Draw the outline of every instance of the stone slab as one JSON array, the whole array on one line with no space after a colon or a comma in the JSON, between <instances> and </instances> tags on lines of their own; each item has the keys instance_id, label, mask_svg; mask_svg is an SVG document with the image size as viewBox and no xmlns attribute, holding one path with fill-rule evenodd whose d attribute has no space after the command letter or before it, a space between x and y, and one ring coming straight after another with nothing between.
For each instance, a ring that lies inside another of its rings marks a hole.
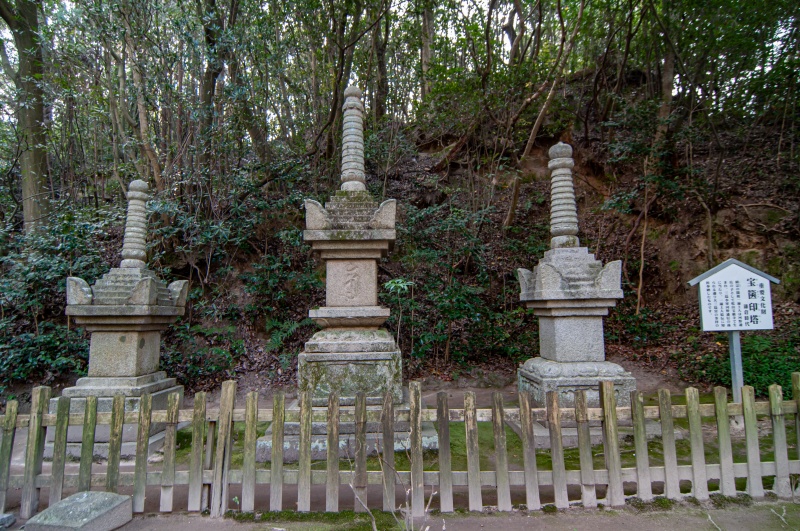
<instances>
[{"instance_id":1,"label":"stone slab","mask_svg":"<svg viewBox=\"0 0 800 531\"><path fill-rule=\"evenodd\" d=\"M373 260L338 260L328 259L326 263L326 307L352 307L377 306L377 262Z\"/></svg>"},{"instance_id":2,"label":"stone slab","mask_svg":"<svg viewBox=\"0 0 800 531\"><path fill-rule=\"evenodd\" d=\"M559 362L601 362L605 360L603 321L601 317L549 317L539 316L539 328L540 356L546 359Z\"/></svg>"},{"instance_id":3,"label":"stone slab","mask_svg":"<svg viewBox=\"0 0 800 531\"><path fill-rule=\"evenodd\" d=\"M25 525L26 531L109 531L119 528L132 520L132 497L112 493L95 491L87 491L78 493L56 503L36 515L27 521Z\"/></svg>"},{"instance_id":4,"label":"stone slab","mask_svg":"<svg viewBox=\"0 0 800 531\"><path fill-rule=\"evenodd\" d=\"M390 315L390 309L379 306L340 306L336 307L323 307L309 311L309 317L323 328L366 328L375 329L380 326L387 320Z\"/></svg>"},{"instance_id":5,"label":"stone slab","mask_svg":"<svg viewBox=\"0 0 800 531\"><path fill-rule=\"evenodd\" d=\"M381 404L385 393L390 390L397 404L403 400L402 385L402 363L399 349L392 352L357 352L326 354L302 352L298 357L298 384L301 391L306 389L311 390L314 406L326 406L330 392L337 391L343 405L353 405L357 392L364 392L367 396L367 404Z\"/></svg>"},{"instance_id":6,"label":"stone slab","mask_svg":"<svg viewBox=\"0 0 800 531\"><path fill-rule=\"evenodd\" d=\"M160 354L160 339L161 335L159 331L95 331L91 333L88 374L89 377L125 377L146 375L158 371Z\"/></svg>"},{"instance_id":7,"label":"stone slab","mask_svg":"<svg viewBox=\"0 0 800 531\"><path fill-rule=\"evenodd\" d=\"M16 517L11 513L2 513L0 516L0 529L5 529L11 527L16 521Z\"/></svg>"},{"instance_id":8,"label":"stone slab","mask_svg":"<svg viewBox=\"0 0 800 531\"><path fill-rule=\"evenodd\" d=\"M544 407L546 402L546 392L556 390L559 394L559 403L561 407L574 407L574 396L576 391L581 390L586 391L588 407L600 407L599 388L601 381L610 381L614 383L616 399L619 406L630 406L630 392L636 390L636 379L620 366L610 362L587 362L561 363L539 358L531 358L518 371L518 392L530 392L536 407Z\"/></svg>"},{"instance_id":9,"label":"stone slab","mask_svg":"<svg viewBox=\"0 0 800 531\"><path fill-rule=\"evenodd\" d=\"M386 329L370 330L349 330L327 329L315 333L305 345L305 353L317 353L336 354L345 353L368 352L394 352L398 348L394 339Z\"/></svg>"},{"instance_id":10,"label":"stone slab","mask_svg":"<svg viewBox=\"0 0 800 531\"><path fill-rule=\"evenodd\" d=\"M326 431L320 434L314 434L311 438L311 460L325 460L328 456L327 435ZM268 429L266 435L258 439L256 445L256 462L267 462L271 461L272 445L271 429ZM297 462L299 453L299 435L284 435L284 463ZM422 450L438 450L438 435L432 423L423 422L422 427ZM356 443L354 434L340 434L339 441L339 458L344 459L354 459ZM377 456L383 450L383 437L381 431L372 431L367 430L367 457ZM410 431L394 431L394 452L407 452L410 448ZM405 429L409 425L405 423Z\"/></svg>"}]
</instances>

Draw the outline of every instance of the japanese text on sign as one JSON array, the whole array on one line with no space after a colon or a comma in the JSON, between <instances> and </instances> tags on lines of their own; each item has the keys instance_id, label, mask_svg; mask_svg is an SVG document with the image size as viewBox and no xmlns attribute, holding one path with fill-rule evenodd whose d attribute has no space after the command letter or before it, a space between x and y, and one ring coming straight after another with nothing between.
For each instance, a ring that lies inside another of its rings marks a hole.
<instances>
[{"instance_id":1,"label":"japanese text on sign","mask_svg":"<svg viewBox=\"0 0 800 531\"><path fill-rule=\"evenodd\" d=\"M768 280L733 264L700 282L700 294L702 327L704 331L760 330L773 328L770 285Z\"/></svg>"}]
</instances>

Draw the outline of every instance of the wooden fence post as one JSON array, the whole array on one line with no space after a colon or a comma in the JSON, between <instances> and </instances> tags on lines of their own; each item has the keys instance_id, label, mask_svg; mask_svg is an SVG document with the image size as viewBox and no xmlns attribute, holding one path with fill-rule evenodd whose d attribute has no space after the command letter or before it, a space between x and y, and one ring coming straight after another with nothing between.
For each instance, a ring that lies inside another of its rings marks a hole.
<instances>
[{"instance_id":1,"label":"wooden fence post","mask_svg":"<svg viewBox=\"0 0 800 531\"><path fill-rule=\"evenodd\" d=\"M15 400L8 400L6 404L6 410L2 427L2 441L0 441L0 514L6 513L6 500L9 483L10 473L10 467L14 441L16 433L16 426L18 411L18 402Z\"/></svg>"},{"instance_id":2,"label":"wooden fence post","mask_svg":"<svg viewBox=\"0 0 800 531\"><path fill-rule=\"evenodd\" d=\"M606 497L607 504L612 507L622 506L625 502L621 472L621 463L619 447L615 391L613 381L602 381L600 389L600 395L603 411L603 427L605 460L608 473L608 486Z\"/></svg>"},{"instance_id":3,"label":"wooden fence post","mask_svg":"<svg viewBox=\"0 0 800 531\"><path fill-rule=\"evenodd\" d=\"M559 398L557 391L547 391L546 396L547 414L549 429L553 485L555 502L555 506L560 509L568 508L569 506L564 456Z\"/></svg>"},{"instance_id":4,"label":"wooden fence post","mask_svg":"<svg viewBox=\"0 0 800 531\"><path fill-rule=\"evenodd\" d=\"M139 407L139 419L137 437L137 442L135 463L134 482L133 501L132 499L133 512L138 513L144 512L144 506L146 493L147 467L152 409L152 397L148 392L141 396Z\"/></svg>"},{"instance_id":5,"label":"wooden fence post","mask_svg":"<svg viewBox=\"0 0 800 531\"><path fill-rule=\"evenodd\" d=\"M94 446L97 417L97 397L93 396L85 397L84 419L82 431L81 455L80 460L78 484L78 491L88 491L91 487L91 474L94 457Z\"/></svg>"},{"instance_id":6,"label":"wooden fence post","mask_svg":"<svg viewBox=\"0 0 800 531\"><path fill-rule=\"evenodd\" d=\"M300 430L298 455L298 481L297 485L298 493L298 502L297 507L299 512L310 512L311 470L311 460L310 453L312 425L312 399L310 390L304 390L300 392Z\"/></svg>"},{"instance_id":7,"label":"wooden fence post","mask_svg":"<svg viewBox=\"0 0 800 531\"><path fill-rule=\"evenodd\" d=\"M396 508L395 504L396 500L396 474L394 436L395 419L393 397L391 391L387 391L384 396L382 412L382 450L381 459L383 494L383 511L394 511Z\"/></svg>"},{"instance_id":8,"label":"wooden fence post","mask_svg":"<svg viewBox=\"0 0 800 531\"><path fill-rule=\"evenodd\" d=\"M328 431L326 461L326 512L339 512L339 505L340 474L339 457L340 443L339 430L340 406L338 393L334 391L329 394L327 433Z\"/></svg>"},{"instance_id":9,"label":"wooden fence post","mask_svg":"<svg viewBox=\"0 0 800 531\"><path fill-rule=\"evenodd\" d=\"M233 413L236 390L236 381L230 380L223 382L220 400L219 417L217 428L217 445L214 459L211 492L210 517L223 517L227 510L229 483L228 473L230 464L232 445Z\"/></svg>"},{"instance_id":10,"label":"wooden fence post","mask_svg":"<svg viewBox=\"0 0 800 531\"><path fill-rule=\"evenodd\" d=\"M422 406L421 389L421 384L418 380L409 383L410 399L410 419L411 485L411 501L412 517L416 518L424 516L425 512L424 485L423 476L423 461L421 427L421 410Z\"/></svg>"},{"instance_id":11,"label":"wooden fence post","mask_svg":"<svg viewBox=\"0 0 800 531\"><path fill-rule=\"evenodd\" d=\"M747 487L749 495L754 498L763 498L764 492L762 478L762 471L759 446L757 421L755 409L755 405L754 390L752 386L742 386L742 401L743 415L745 427L745 434L747 461L748 476Z\"/></svg>"},{"instance_id":12,"label":"wooden fence post","mask_svg":"<svg viewBox=\"0 0 800 531\"><path fill-rule=\"evenodd\" d=\"M789 466L787 442L785 422L782 406L783 401L781 385L774 384L769 387L770 413L772 422L773 436L774 458L777 471L772 491L780 498L791 498L792 494L789 473Z\"/></svg>"},{"instance_id":13,"label":"wooden fence post","mask_svg":"<svg viewBox=\"0 0 800 531\"><path fill-rule=\"evenodd\" d=\"M255 468L258 415L258 391L249 392L246 398L245 427L244 443L243 447L242 482L241 512L253 512L255 508L256 469Z\"/></svg>"},{"instance_id":14,"label":"wooden fence post","mask_svg":"<svg viewBox=\"0 0 800 531\"><path fill-rule=\"evenodd\" d=\"M56 503L62 499L67 443L67 436L70 408L70 397L61 396L57 400L57 416L53 444L53 455L51 467L51 481L49 491L49 499L48 506Z\"/></svg>"},{"instance_id":15,"label":"wooden fence post","mask_svg":"<svg viewBox=\"0 0 800 531\"><path fill-rule=\"evenodd\" d=\"M795 418L796 440L798 441L797 448L797 458L800 459L800 372L794 372L792 375L792 383L793 399L795 400L797 412ZM800 483L799 481L795 489L795 495L800 496Z\"/></svg>"},{"instance_id":16,"label":"wooden fence post","mask_svg":"<svg viewBox=\"0 0 800 531\"><path fill-rule=\"evenodd\" d=\"M453 512L453 492L452 459L450 444L450 430L448 396L447 391L441 391L437 393L437 423L439 443L439 488L440 512L447 513Z\"/></svg>"},{"instance_id":17,"label":"wooden fence post","mask_svg":"<svg viewBox=\"0 0 800 531\"><path fill-rule=\"evenodd\" d=\"M165 429L164 448L164 457L162 469L160 504L160 512L172 512L173 508L173 496L175 477L176 440L179 409L180 395L176 392L168 394L167 415L167 420Z\"/></svg>"},{"instance_id":18,"label":"wooden fence post","mask_svg":"<svg viewBox=\"0 0 800 531\"><path fill-rule=\"evenodd\" d=\"M687 407L687 415L689 426L690 436L692 471L692 491L695 498L700 501L704 501L709 499L703 438L701 419L699 409L699 393L697 389L693 387L688 387L685 392Z\"/></svg>"},{"instance_id":19,"label":"wooden fence post","mask_svg":"<svg viewBox=\"0 0 800 531\"><path fill-rule=\"evenodd\" d=\"M659 410L662 435L663 456L664 462L665 476L664 493L667 498L676 500L681 498L679 483L678 469L674 427L672 412L671 395L669 389L661 389L658 391L659 401Z\"/></svg>"},{"instance_id":20,"label":"wooden fence post","mask_svg":"<svg viewBox=\"0 0 800 531\"><path fill-rule=\"evenodd\" d=\"M466 435L466 446L468 474L469 510L481 512L483 510L482 503L480 463L480 452L477 426L476 401L475 392L469 391L464 394L464 419Z\"/></svg>"},{"instance_id":21,"label":"wooden fence post","mask_svg":"<svg viewBox=\"0 0 800 531\"><path fill-rule=\"evenodd\" d=\"M188 498L187 509L191 512L200 512L201 506L203 487L203 470L204 444L206 425L206 392L197 392L194 397L194 404L192 420L192 445L190 450Z\"/></svg>"},{"instance_id":22,"label":"wooden fence post","mask_svg":"<svg viewBox=\"0 0 800 531\"><path fill-rule=\"evenodd\" d=\"M577 427L581 481L582 501L584 508L597 508L596 485L592 453L591 437L588 414L588 410L585 390L577 390L575 393L575 412Z\"/></svg>"},{"instance_id":23,"label":"wooden fence post","mask_svg":"<svg viewBox=\"0 0 800 531\"><path fill-rule=\"evenodd\" d=\"M272 444L270 471L270 511L282 511L283 486L284 437L285 411L285 397L284 392L280 391L274 394L273 401Z\"/></svg>"},{"instance_id":24,"label":"wooden fence post","mask_svg":"<svg viewBox=\"0 0 800 531\"><path fill-rule=\"evenodd\" d=\"M640 499L644 501L650 501L653 499L647 439L644 414L643 395L638 391L632 391L630 395L631 399L631 412L634 431L634 439L637 474L637 494Z\"/></svg>"},{"instance_id":25,"label":"wooden fence post","mask_svg":"<svg viewBox=\"0 0 800 531\"><path fill-rule=\"evenodd\" d=\"M536 449L532 415L530 403L530 395L527 391L519 393L520 409L520 417L522 436L525 486L526 496L526 505L528 510L538 510L541 508L538 479L538 469L536 461Z\"/></svg>"},{"instance_id":26,"label":"wooden fence post","mask_svg":"<svg viewBox=\"0 0 800 531\"><path fill-rule=\"evenodd\" d=\"M354 501L354 512L368 512L366 459L367 453L366 424L366 396L364 392L357 392L355 399L355 452L353 481Z\"/></svg>"}]
</instances>

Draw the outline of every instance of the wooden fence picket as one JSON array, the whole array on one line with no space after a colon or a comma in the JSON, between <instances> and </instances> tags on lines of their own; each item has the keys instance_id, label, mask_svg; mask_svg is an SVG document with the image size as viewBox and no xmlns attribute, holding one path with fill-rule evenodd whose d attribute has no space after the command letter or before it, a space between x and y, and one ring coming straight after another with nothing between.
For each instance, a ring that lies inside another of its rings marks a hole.
<instances>
[{"instance_id":1,"label":"wooden fence picket","mask_svg":"<svg viewBox=\"0 0 800 531\"><path fill-rule=\"evenodd\" d=\"M298 494L297 510L300 512L310 512L311 473L311 459L310 455L311 447L312 421L312 399L310 391L305 390L300 392L300 415L298 459L298 480L297 484Z\"/></svg>"},{"instance_id":2,"label":"wooden fence picket","mask_svg":"<svg viewBox=\"0 0 800 531\"><path fill-rule=\"evenodd\" d=\"M61 396L57 400L57 417L53 441L53 454L51 468L51 480L49 490L49 506L61 500L63 491L67 444L67 437L70 408L70 397Z\"/></svg>"},{"instance_id":3,"label":"wooden fence picket","mask_svg":"<svg viewBox=\"0 0 800 531\"><path fill-rule=\"evenodd\" d=\"M163 451L164 458L162 465L161 485L160 508L161 512L173 512L173 499L175 476L175 466L177 435L178 416L180 401L180 395L176 392L168 394L167 413L167 420L165 428L165 433Z\"/></svg>"},{"instance_id":4,"label":"wooden fence picket","mask_svg":"<svg viewBox=\"0 0 800 531\"><path fill-rule=\"evenodd\" d=\"M395 458L394 437L395 421L393 397L391 391L387 391L384 396L381 419L382 431L382 438L381 461L383 493L383 511L394 511L396 498L396 471ZM338 490L338 468L336 486Z\"/></svg>"},{"instance_id":5,"label":"wooden fence picket","mask_svg":"<svg viewBox=\"0 0 800 531\"><path fill-rule=\"evenodd\" d=\"M332 392L329 396L328 406L327 443L328 451L326 457L326 512L339 512L340 467L339 465L340 449L339 424L340 414L339 408L340 406L338 393Z\"/></svg>"},{"instance_id":6,"label":"wooden fence picket","mask_svg":"<svg viewBox=\"0 0 800 531\"><path fill-rule=\"evenodd\" d=\"M678 470L677 455L675 443L674 425L672 413L671 392L667 389L661 389L658 391L659 403L659 413L661 426L665 480L664 489L665 496L670 499L677 500L681 498Z\"/></svg>"},{"instance_id":7,"label":"wooden fence picket","mask_svg":"<svg viewBox=\"0 0 800 531\"><path fill-rule=\"evenodd\" d=\"M423 469L422 439L421 432L421 410L422 406L421 389L421 384L418 380L409 384L410 403L409 407L410 411L410 452L411 468L410 472L411 490L411 513L414 518L421 517L425 514L424 484Z\"/></svg>"},{"instance_id":8,"label":"wooden fence picket","mask_svg":"<svg viewBox=\"0 0 800 531\"><path fill-rule=\"evenodd\" d=\"M493 405L492 412L495 450L497 501L498 511L512 511L508 462L506 436L505 431L505 419L502 393L498 392L492 392Z\"/></svg>"},{"instance_id":9,"label":"wooden fence picket","mask_svg":"<svg viewBox=\"0 0 800 531\"><path fill-rule=\"evenodd\" d=\"M137 435L137 441L134 476L134 488L132 504L133 506L133 512L138 513L144 512L147 478L147 464L149 453L149 444L152 410L152 397L148 392L142 395L139 406L139 419Z\"/></svg>"},{"instance_id":10,"label":"wooden fence picket","mask_svg":"<svg viewBox=\"0 0 800 531\"><path fill-rule=\"evenodd\" d=\"M256 464L256 447L258 416L258 391L252 391L246 396L245 429L243 452L242 477L242 487L241 512L253 512L255 508Z\"/></svg>"},{"instance_id":11,"label":"wooden fence picket","mask_svg":"<svg viewBox=\"0 0 800 531\"><path fill-rule=\"evenodd\" d=\"M579 390L575 392L575 411L577 430L581 479L581 495L582 503L585 508L593 508L597 507L596 484L593 461L590 429L588 417L588 412L586 394L585 390Z\"/></svg>"},{"instance_id":12,"label":"wooden fence picket","mask_svg":"<svg viewBox=\"0 0 800 531\"><path fill-rule=\"evenodd\" d=\"M792 492L790 480L787 442L785 422L783 410L783 405L782 388L779 384L774 384L769 387L770 412L773 434L774 461L776 468L776 474L772 490L778 497L787 499L792 497Z\"/></svg>"},{"instance_id":13,"label":"wooden fence picket","mask_svg":"<svg viewBox=\"0 0 800 531\"><path fill-rule=\"evenodd\" d=\"M188 502L187 507L190 512L198 512L202 509L202 504L204 456L203 452L206 427L206 392L197 392L194 397L194 404L192 418L192 445L190 451L190 456L188 476Z\"/></svg>"},{"instance_id":14,"label":"wooden fence picket","mask_svg":"<svg viewBox=\"0 0 800 531\"><path fill-rule=\"evenodd\" d=\"M106 484L106 491L114 493L118 492L123 429L124 425L124 417L125 399L123 395L118 394L113 397L112 404L112 410L108 448Z\"/></svg>"},{"instance_id":15,"label":"wooden fence picket","mask_svg":"<svg viewBox=\"0 0 800 531\"><path fill-rule=\"evenodd\" d=\"M94 446L97 417L97 397L90 396L85 398L84 416L82 430L81 454L80 459L78 485L78 491L90 491L92 467L94 460Z\"/></svg>"},{"instance_id":16,"label":"wooden fence picket","mask_svg":"<svg viewBox=\"0 0 800 531\"><path fill-rule=\"evenodd\" d=\"M557 391L548 391L546 395L547 415L550 439L550 446L552 477L555 502L555 506L560 509L568 508L569 504L562 435L561 414L559 403L559 396Z\"/></svg>"},{"instance_id":17,"label":"wooden fence picket","mask_svg":"<svg viewBox=\"0 0 800 531\"><path fill-rule=\"evenodd\" d=\"M720 473L720 491L725 496L736 496L735 478L733 466L733 462L732 445L730 431L730 417L728 411L727 402L728 394L726 388L718 386L714 388L715 402L715 411L717 431L717 442L719 449Z\"/></svg>"},{"instance_id":18,"label":"wooden fence picket","mask_svg":"<svg viewBox=\"0 0 800 531\"><path fill-rule=\"evenodd\" d=\"M536 448L531 407L530 402L531 400L529 392L522 392L519 394L520 410L520 424L522 435L524 476L526 496L526 505L529 510L539 510L541 507L539 491L538 470L536 459Z\"/></svg>"},{"instance_id":19,"label":"wooden fence picket","mask_svg":"<svg viewBox=\"0 0 800 531\"><path fill-rule=\"evenodd\" d=\"M270 465L270 511L282 511L283 485L284 437L285 411L285 397L284 392L280 391L275 393L273 400L273 421L271 426L272 432L271 462Z\"/></svg>"},{"instance_id":20,"label":"wooden fence picket","mask_svg":"<svg viewBox=\"0 0 800 531\"><path fill-rule=\"evenodd\" d=\"M600 389L600 396L603 412L604 449L606 466L608 473L608 486L606 494L606 503L612 507L622 506L625 502L622 480L620 456L614 383L610 381L602 381Z\"/></svg>"},{"instance_id":21,"label":"wooden fence picket","mask_svg":"<svg viewBox=\"0 0 800 531\"><path fill-rule=\"evenodd\" d=\"M223 382L220 398L219 415L217 429L217 443L214 457L210 506L210 516L215 517L221 517L226 513L228 506L229 474L232 446L233 414L236 390L236 382L230 380Z\"/></svg>"},{"instance_id":22,"label":"wooden fence picket","mask_svg":"<svg viewBox=\"0 0 800 531\"><path fill-rule=\"evenodd\" d=\"M23 485L20 508L20 518L29 519L36 513L39 503L40 488L37 484L36 479L41 474L46 431L43 425L43 417L47 410L51 394L51 388L44 386L33 388L31 402L31 410L29 421L24 464Z\"/></svg>"},{"instance_id":23,"label":"wooden fence picket","mask_svg":"<svg viewBox=\"0 0 800 531\"><path fill-rule=\"evenodd\" d=\"M742 386L742 406L745 428L745 435L748 477L747 484L748 494L754 498L763 498L764 494L760 453L758 442L758 431L755 407L754 390L752 386Z\"/></svg>"},{"instance_id":24,"label":"wooden fence picket","mask_svg":"<svg viewBox=\"0 0 800 531\"><path fill-rule=\"evenodd\" d=\"M703 438L702 425L699 407L699 392L695 387L690 387L685 390L685 394L687 406L687 416L689 424L692 471L692 492L694 497L701 502L709 499Z\"/></svg>"},{"instance_id":25,"label":"wooden fence picket","mask_svg":"<svg viewBox=\"0 0 800 531\"><path fill-rule=\"evenodd\" d=\"M475 392L469 391L464 394L464 418L466 437L466 443L469 501L469 510L481 512L483 509L482 503L479 442L478 438L476 406Z\"/></svg>"},{"instance_id":26,"label":"wooden fence picket","mask_svg":"<svg viewBox=\"0 0 800 531\"><path fill-rule=\"evenodd\" d=\"M354 501L354 508L355 512L368 512L367 485L367 474L366 463L367 459L366 416L366 395L362 392L358 392L355 398L355 452L353 481Z\"/></svg>"},{"instance_id":27,"label":"wooden fence picket","mask_svg":"<svg viewBox=\"0 0 800 531\"><path fill-rule=\"evenodd\" d=\"M631 413L634 432L634 439L637 475L637 496L645 502L653 500L649 457L643 401L644 397L640 391L634 391L630 393L631 407Z\"/></svg>"},{"instance_id":28,"label":"wooden fence picket","mask_svg":"<svg viewBox=\"0 0 800 531\"><path fill-rule=\"evenodd\" d=\"M18 400L8 400L6 404L6 409L4 418L2 424L2 439L0 442L0 514L6 513L6 504L7 492L9 485L10 471L14 442L16 435L16 427L18 411Z\"/></svg>"}]
</instances>

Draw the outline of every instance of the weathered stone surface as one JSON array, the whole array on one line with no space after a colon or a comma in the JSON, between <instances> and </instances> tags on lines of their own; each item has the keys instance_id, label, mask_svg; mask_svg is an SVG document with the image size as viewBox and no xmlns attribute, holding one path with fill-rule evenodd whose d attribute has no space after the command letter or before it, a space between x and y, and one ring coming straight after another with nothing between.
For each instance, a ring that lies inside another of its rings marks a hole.
<instances>
[{"instance_id":1,"label":"weathered stone surface","mask_svg":"<svg viewBox=\"0 0 800 531\"><path fill-rule=\"evenodd\" d=\"M542 358L560 362L605 361L603 327L602 319L595 316L567 317L547 317L539 316L540 354Z\"/></svg>"},{"instance_id":2,"label":"weathered stone surface","mask_svg":"<svg viewBox=\"0 0 800 531\"><path fill-rule=\"evenodd\" d=\"M139 376L157 372L159 367L160 349L160 331L120 331L108 332L96 331L91 334L88 376L93 377L114 377Z\"/></svg>"},{"instance_id":3,"label":"weathered stone surface","mask_svg":"<svg viewBox=\"0 0 800 531\"><path fill-rule=\"evenodd\" d=\"M11 513L2 513L0 516L0 529L5 529L11 527L16 521L16 517Z\"/></svg>"},{"instance_id":4,"label":"weathered stone surface","mask_svg":"<svg viewBox=\"0 0 800 531\"><path fill-rule=\"evenodd\" d=\"M132 502L131 497L112 493L95 491L88 491L75 494L49 507L28 520L25 525L26 531L109 531L119 528L132 520Z\"/></svg>"},{"instance_id":5,"label":"weathered stone surface","mask_svg":"<svg viewBox=\"0 0 800 531\"><path fill-rule=\"evenodd\" d=\"M537 406L545 407L546 401L546 392L556 390L559 394L559 403L561 407L575 407L574 395L577 390L585 390L589 407L600 407L599 388L601 381L614 381L615 393L618 405L623 406L630 405L630 392L636 389L636 379L617 364L605 361L564 363L552 361L542 358L531 358L518 371L518 391L530 393Z\"/></svg>"},{"instance_id":6,"label":"weathered stone surface","mask_svg":"<svg viewBox=\"0 0 800 531\"><path fill-rule=\"evenodd\" d=\"M324 307L314 310L309 310L309 317L321 326L325 328L334 327L340 328L344 327L357 328L375 328L383 324L390 315L390 310L379 306L359 307Z\"/></svg>"},{"instance_id":7,"label":"weathered stone surface","mask_svg":"<svg viewBox=\"0 0 800 531\"><path fill-rule=\"evenodd\" d=\"M377 306L377 262L373 260L326 260L326 306Z\"/></svg>"},{"instance_id":8,"label":"weathered stone surface","mask_svg":"<svg viewBox=\"0 0 800 531\"><path fill-rule=\"evenodd\" d=\"M367 404L381 404L386 391L390 391L395 401L399 403L402 399L402 364L399 349L392 352L340 352L333 354L325 354L301 352L298 358L298 385L301 391L308 389L312 392L312 398L315 406L327 405L328 395L334 390L339 394L341 403L346 405L354 403L355 395L359 392L364 392L367 396Z\"/></svg>"},{"instance_id":9,"label":"weathered stone surface","mask_svg":"<svg viewBox=\"0 0 800 531\"><path fill-rule=\"evenodd\" d=\"M328 329L317 332L305 345L305 353L343 353L374 352L394 352L398 348L391 334L386 329L369 330Z\"/></svg>"}]
</instances>

